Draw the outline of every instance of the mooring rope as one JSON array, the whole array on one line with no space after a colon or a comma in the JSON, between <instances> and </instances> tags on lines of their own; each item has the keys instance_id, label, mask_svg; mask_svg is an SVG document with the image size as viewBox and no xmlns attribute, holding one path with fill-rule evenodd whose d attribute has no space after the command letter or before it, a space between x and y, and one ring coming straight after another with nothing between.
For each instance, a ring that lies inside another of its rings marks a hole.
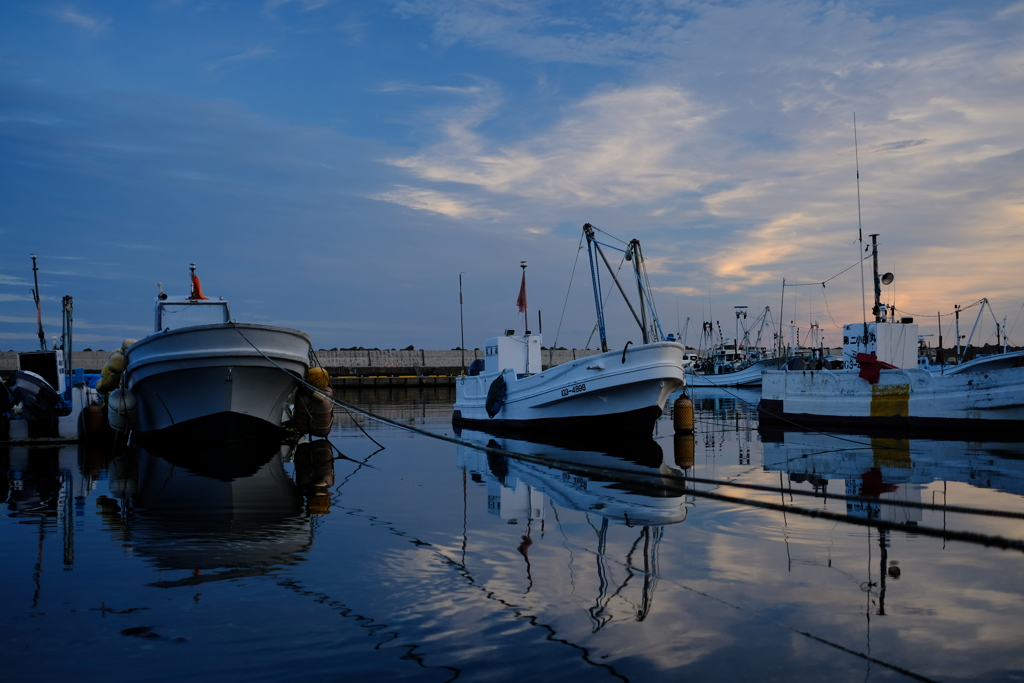
<instances>
[{"instance_id":1,"label":"mooring rope","mask_svg":"<svg viewBox=\"0 0 1024 683\"><path fill-rule=\"evenodd\" d=\"M572 471L611 477L626 475L646 480L658 479L659 483L647 481L638 482L661 491L678 492L730 503L852 524L970 543L1024 552L1024 540L1008 539L1002 536L966 531L956 531L912 524L873 519L720 494L686 487L687 483L706 484L794 494L820 496L814 492L788 491L781 487L766 487L759 485L700 478L679 474L646 472L634 469L571 463L554 458L517 452L472 442L401 423L332 397L327 396L333 403L350 412L396 428L498 456L507 457L544 466L568 465ZM876 498L832 495L827 498L892 505L900 507L920 507L925 510L950 512L952 507L906 501L884 501ZM977 508L958 508L957 513L1010 517L1020 514ZM232 322L234 329L261 355L276 367L295 377L252 343ZM303 378L298 378L298 382L313 391L319 390ZM665 481L678 482L678 487L666 486Z\"/></svg>"}]
</instances>

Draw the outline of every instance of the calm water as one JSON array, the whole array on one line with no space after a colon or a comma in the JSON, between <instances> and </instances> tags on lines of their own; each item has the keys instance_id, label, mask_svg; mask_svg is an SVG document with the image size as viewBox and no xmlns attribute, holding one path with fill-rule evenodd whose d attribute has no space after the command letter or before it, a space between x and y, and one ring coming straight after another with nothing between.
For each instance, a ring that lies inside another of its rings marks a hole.
<instances>
[{"instance_id":1,"label":"calm water","mask_svg":"<svg viewBox=\"0 0 1024 683\"><path fill-rule=\"evenodd\" d=\"M1024 512L1024 445L913 441L804 434L758 435L754 393L695 391L698 431L693 440L675 439L667 415L652 439L626 444L537 444L464 431L461 438L527 455L522 460L451 443L339 414L329 441L263 452L212 452L199 446L164 452L111 453L83 448L0 450L6 506L0 526L0 624L7 680L130 681L557 681L755 681L1024 680L1024 553L902 530L886 530L795 514L797 508L1015 539L1024 539L1023 520L953 513L949 505ZM445 392L369 392L342 397L404 424L451 437L451 395ZM681 487L679 475L767 486L766 491L701 484ZM815 492L872 495L868 503L801 495ZM939 505L935 510L891 505L907 501ZM752 507L747 501L789 506L786 510Z\"/></svg>"}]
</instances>

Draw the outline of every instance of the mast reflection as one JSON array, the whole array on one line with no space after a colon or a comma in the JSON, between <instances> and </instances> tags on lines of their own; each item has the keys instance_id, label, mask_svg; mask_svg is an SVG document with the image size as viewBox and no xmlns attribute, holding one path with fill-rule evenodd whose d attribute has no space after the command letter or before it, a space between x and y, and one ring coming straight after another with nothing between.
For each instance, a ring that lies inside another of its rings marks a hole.
<instances>
[{"instance_id":1,"label":"mast reflection","mask_svg":"<svg viewBox=\"0 0 1024 683\"><path fill-rule=\"evenodd\" d=\"M614 619L613 606L630 605L630 620L643 621L650 612L659 577L658 552L665 526L684 522L691 501L677 477L693 466L693 436L677 437L673 454L667 455L652 437L617 442L589 443L571 440L543 441L464 430L460 439L510 453L506 455L465 446L458 447L458 467L469 473L473 481L487 485L487 511L509 524L526 526L516 551L524 557L529 593L533 583L529 554L534 528L544 529L548 500L557 524L561 524L554 506L598 516L596 547L594 551L597 592L587 610L594 633ZM636 530L624 557L609 557L609 547L621 547L609 542L610 529L618 525ZM639 583L639 600L622 600L632 584ZM624 568L625 576L615 579L616 568Z\"/></svg>"}]
</instances>

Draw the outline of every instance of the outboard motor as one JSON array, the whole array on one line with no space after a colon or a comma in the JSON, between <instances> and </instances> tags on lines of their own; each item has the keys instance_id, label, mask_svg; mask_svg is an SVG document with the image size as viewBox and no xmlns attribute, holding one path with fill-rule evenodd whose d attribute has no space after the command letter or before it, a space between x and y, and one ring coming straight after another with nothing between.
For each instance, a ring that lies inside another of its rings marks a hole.
<instances>
[{"instance_id":1,"label":"outboard motor","mask_svg":"<svg viewBox=\"0 0 1024 683\"><path fill-rule=\"evenodd\" d=\"M29 422L29 436L51 436L56 435L58 417L67 413L64 404L59 395L43 377L31 371L17 371L8 378L6 386L13 398L14 406L21 405L20 416Z\"/></svg>"}]
</instances>

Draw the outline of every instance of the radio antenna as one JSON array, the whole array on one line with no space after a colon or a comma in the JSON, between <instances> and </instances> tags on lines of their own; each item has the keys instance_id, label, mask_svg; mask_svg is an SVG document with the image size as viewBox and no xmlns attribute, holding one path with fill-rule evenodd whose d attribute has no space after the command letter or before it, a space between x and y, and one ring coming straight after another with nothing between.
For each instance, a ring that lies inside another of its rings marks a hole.
<instances>
[{"instance_id":1,"label":"radio antenna","mask_svg":"<svg viewBox=\"0 0 1024 683\"><path fill-rule=\"evenodd\" d=\"M863 255L864 249L862 230L861 201L860 190L859 165L859 156L856 125L856 116L854 111L853 118L855 142L855 160L857 195L858 221L858 241L860 245L858 258L860 262L862 293L863 338L866 352L868 334L866 312L866 295L864 271L864 259Z\"/></svg>"}]
</instances>

